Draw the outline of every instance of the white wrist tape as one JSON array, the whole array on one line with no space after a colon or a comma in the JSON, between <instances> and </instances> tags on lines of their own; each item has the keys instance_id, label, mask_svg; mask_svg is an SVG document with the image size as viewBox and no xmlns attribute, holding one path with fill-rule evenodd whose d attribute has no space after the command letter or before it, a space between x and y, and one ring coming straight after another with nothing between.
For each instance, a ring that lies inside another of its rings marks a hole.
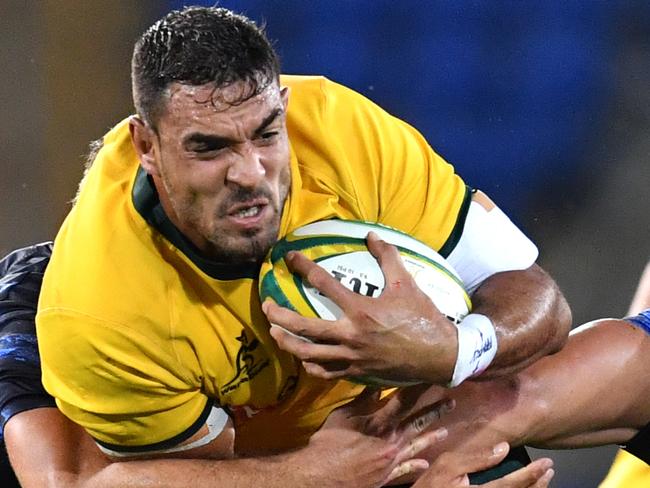
<instances>
[{"instance_id":1,"label":"white wrist tape","mask_svg":"<svg viewBox=\"0 0 650 488\"><path fill-rule=\"evenodd\" d=\"M490 319L482 314L469 313L457 326L458 334L458 353L455 367L451 382L448 386L453 387L460 385L465 379L479 374L487 368L495 357L497 349L497 339L495 329Z\"/></svg>"}]
</instances>

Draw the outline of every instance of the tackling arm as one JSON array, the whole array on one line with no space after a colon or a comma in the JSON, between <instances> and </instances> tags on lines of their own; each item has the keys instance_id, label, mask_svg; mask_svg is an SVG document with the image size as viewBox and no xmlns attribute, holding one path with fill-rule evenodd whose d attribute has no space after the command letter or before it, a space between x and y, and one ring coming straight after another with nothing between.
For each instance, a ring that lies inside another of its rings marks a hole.
<instances>
[{"instance_id":1,"label":"tackling arm","mask_svg":"<svg viewBox=\"0 0 650 488\"><path fill-rule=\"evenodd\" d=\"M528 445L545 448L575 448L616 443L625 443L650 421L650 378L647 374L647 358L650 353L650 335L624 320L604 319L584 325L573 332L566 346L558 353L541 359L516 375L487 381L469 381L450 392L457 402L457 408L447 416L450 442L440 449L454 448L463 450L478 446L490 445L500 440L506 440L513 445ZM428 453L434 457L439 453Z\"/></svg>"},{"instance_id":2,"label":"tackling arm","mask_svg":"<svg viewBox=\"0 0 650 488\"><path fill-rule=\"evenodd\" d=\"M551 356L532 366L521 375L522 385L529 389L527 393L541 422L533 422L522 440L527 444L550 448L583 447L613 443L625 443L650 421L650 378L647 374L647 359L650 352L650 337L646 332L624 320L605 319L584 325L573 333L568 347L555 356Z\"/></svg>"},{"instance_id":3,"label":"tackling arm","mask_svg":"<svg viewBox=\"0 0 650 488\"><path fill-rule=\"evenodd\" d=\"M398 399L378 403L378 395L368 393L332 413L319 431L314 434L306 447L288 453L265 457L218 460L194 459L141 459L125 462L112 462L102 454L88 434L54 408L40 408L19 413L10 419L5 428L5 440L12 464L22 485L26 488L102 488L115 487L136 488L141 487L176 488L191 486L198 488L222 486L266 486L272 488L290 486L336 487L340 486L379 487L407 473L423 471L429 464L419 457L419 452L430 447L446 435L446 430L421 432L435 417L428 412L406 422L399 422L401 405ZM206 444L200 452L185 451L182 455L218 455L219 446L210 453ZM372 428L373 419L392 419L391 426L382 425L381 431Z\"/></svg>"}]
</instances>

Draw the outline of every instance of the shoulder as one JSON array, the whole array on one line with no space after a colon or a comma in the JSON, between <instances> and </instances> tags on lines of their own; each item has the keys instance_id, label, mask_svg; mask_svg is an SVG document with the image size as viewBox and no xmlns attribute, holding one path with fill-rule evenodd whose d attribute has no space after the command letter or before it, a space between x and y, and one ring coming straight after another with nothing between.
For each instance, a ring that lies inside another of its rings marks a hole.
<instances>
[{"instance_id":1,"label":"shoulder","mask_svg":"<svg viewBox=\"0 0 650 488\"><path fill-rule=\"evenodd\" d=\"M361 96L351 89L324 76L314 75L282 75L280 79L281 85L290 88L292 93L292 97L311 99L319 99L323 100L330 96L344 95L353 96Z\"/></svg>"},{"instance_id":2,"label":"shoulder","mask_svg":"<svg viewBox=\"0 0 650 488\"><path fill-rule=\"evenodd\" d=\"M357 91L322 76L282 75L281 80L281 85L290 89L290 98L288 113L290 123L294 119L314 123L314 119L325 122L341 122L340 118L344 114L368 116L370 114L386 115L385 111L369 99Z\"/></svg>"},{"instance_id":3,"label":"shoulder","mask_svg":"<svg viewBox=\"0 0 650 488\"><path fill-rule=\"evenodd\" d=\"M20 412L37 408L54 406L54 400L44 391L40 379L40 364L34 322L43 273L48 262L52 244L48 242L16 250L0 260L0 433L8 420Z\"/></svg>"},{"instance_id":4,"label":"shoulder","mask_svg":"<svg viewBox=\"0 0 650 488\"><path fill-rule=\"evenodd\" d=\"M52 247L51 241L15 250L0 261L0 329L1 333L14 333L19 331L33 333L34 329L33 323L44 272L50 258Z\"/></svg>"},{"instance_id":5,"label":"shoulder","mask_svg":"<svg viewBox=\"0 0 650 488\"><path fill-rule=\"evenodd\" d=\"M5 281L8 274L19 274L32 271L38 271L43 272L52 251L53 242L46 242L18 249L10 253L0 260L0 279Z\"/></svg>"}]
</instances>

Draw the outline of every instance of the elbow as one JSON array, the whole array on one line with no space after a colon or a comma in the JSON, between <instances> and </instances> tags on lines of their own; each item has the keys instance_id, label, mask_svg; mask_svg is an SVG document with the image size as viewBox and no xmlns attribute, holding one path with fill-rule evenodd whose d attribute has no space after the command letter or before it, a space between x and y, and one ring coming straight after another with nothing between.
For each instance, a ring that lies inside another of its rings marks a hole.
<instances>
[{"instance_id":1,"label":"elbow","mask_svg":"<svg viewBox=\"0 0 650 488\"><path fill-rule=\"evenodd\" d=\"M557 287L554 287L554 296L551 302L551 308L548 315L553 322L553 326L549 328L552 334L549 339L547 353L553 354L561 350L567 342L572 323L572 313L568 303L564 296Z\"/></svg>"}]
</instances>

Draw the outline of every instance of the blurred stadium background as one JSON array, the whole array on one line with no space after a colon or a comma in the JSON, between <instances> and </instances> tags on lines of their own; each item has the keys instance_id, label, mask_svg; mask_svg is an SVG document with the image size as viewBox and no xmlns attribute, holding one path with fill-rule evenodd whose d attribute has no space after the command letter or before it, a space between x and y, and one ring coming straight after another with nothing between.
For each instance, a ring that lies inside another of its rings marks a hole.
<instances>
[{"instance_id":1,"label":"blurred stadium background","mask_svg":"<svg viewBox=\"0 0 650 488\"><path fill-rule=\"evenodd\" d=\"M646 189L650 183L650 3L643 0L450 1L382 0L223 0L220 4L267 23L287 73L322 74L358 90L419 129L470 185L483 189L541 246L541 264L555 277L572 305L576 325L596 317L624 315L649 252L650 218ZM3 0L0 4L0 149L0 252L53 237L74 196L88 142L101 136L113 123L131 113L129 66L132 44L141 31L167 11L187 3L178 1L33 1ZM616 449L610 447L578 451L551 451L558 471L553 486L582 488L598 486Z\"/></svg>"}]
</instances>

